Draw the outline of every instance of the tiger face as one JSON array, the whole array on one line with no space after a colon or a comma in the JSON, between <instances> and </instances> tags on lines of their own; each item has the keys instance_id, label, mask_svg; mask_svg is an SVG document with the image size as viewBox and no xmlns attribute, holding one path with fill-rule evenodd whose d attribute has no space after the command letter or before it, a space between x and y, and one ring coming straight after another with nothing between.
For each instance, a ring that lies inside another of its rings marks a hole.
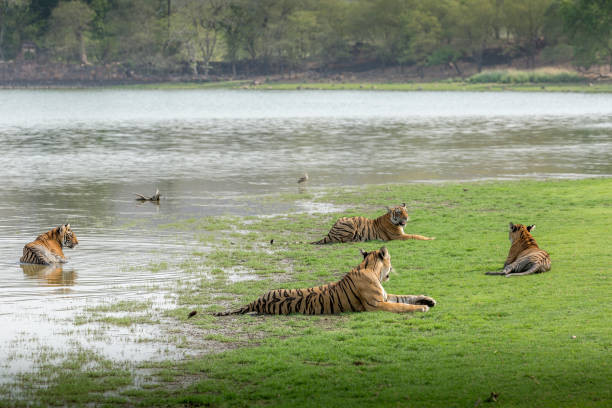
<instances>
[{"instance_id":1,"label":"tiger face","mask_svg":"<svg viewBox=\"0 0 612 408\"><path fill-rule=\"evenodd\" d=\"M404 227L409 219L409 217L406 208L406 204L402 202L402 205L392 208L386 207L390 215L390 219L393 224L399 226Z\"/></svg>"},{"instance_id":2,"label":"tiger face","mask_svg":"<svg viewBox=\"0 0 612 408\"><path fill-rule=\"evenodd\" d=\"M513 224L511 221L509 224L509 239L511 243L513 243L521 238L525 233L525 232L529 233L535 229L535 224L527 226L520 224Z\"/></svg>"},{"instance_id":3,"label":"tiger face","mask_svg":"<svg viewBox=\"0 0 612 408\"><path fill-rule=\"evenodd\" d=\"M58 227L57 230L60 242L63 244L61 245L70 248L74 248L78 243L77 237L71 229L70 224L66 224Z\"/></svg>"},{"instance_id":4,"label":"tiger face","mask_svg":"<svg viewBox=\"0 0 612 408\"><path fill-rule=\"evenodd\" d=\"M380 267L380 273L379 278L381 282L383 282L389 279L389 275L392 269L389 252L386 247L382 246L379 250L368 252L360 250L364 258L363 262L359 266L360 269L373 269L375 270Z\"/></svg>"}]
</instances>

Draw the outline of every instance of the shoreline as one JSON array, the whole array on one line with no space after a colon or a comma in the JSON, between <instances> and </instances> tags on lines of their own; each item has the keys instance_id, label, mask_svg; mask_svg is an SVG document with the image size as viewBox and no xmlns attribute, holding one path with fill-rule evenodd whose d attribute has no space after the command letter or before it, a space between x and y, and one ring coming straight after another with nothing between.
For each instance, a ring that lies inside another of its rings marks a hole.
<instances>
[{"instance_id":1,"label":"shoreline","mask_svg":"<svg viewBox=\"0 0 612 408\"><path fill-rule=\"evenodd\" d=\"M393 82L389 83L369 82L348 82L344 83L316 82L286 82L280 81L260 82L249 80L237 80L235 81L198 82L168 82L105 84L59 84L43 85L37 84L27 85L0 85L0 91L5 90L94 90L107 89L130 90L190 90L213 89L252 90L290 91L301 90L305 91L314 90L336 91L341 90L364 91L443 92L563 92L588 93L612 93L612 82L555 83L479 83L442 81L426 82Z\"/></svg>"}]
</instances>

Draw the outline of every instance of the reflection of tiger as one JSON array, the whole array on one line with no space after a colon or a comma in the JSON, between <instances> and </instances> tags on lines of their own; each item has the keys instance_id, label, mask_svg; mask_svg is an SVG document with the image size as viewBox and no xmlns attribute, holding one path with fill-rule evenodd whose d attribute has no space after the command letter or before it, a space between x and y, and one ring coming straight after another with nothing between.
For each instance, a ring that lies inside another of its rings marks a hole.
<instances>
[{"instance_id":1,"label":"reflection of tiger","mask_svg":"<svg viewBox=\"0 0 612 408\"><path fill-rule=\"evenodd\" d=\"M66 262L62 249L64 245L71 248L78 244L77 238L70 228L70 224L66 224L58 227L38 236L36 240L25 245L23 251L23 255L19 261L23 263L40 264L49 264Z\"/></svg>"},{"instance_id":2,"label":"reflection of tiger","mask_svg":"<svg viewBox=\"0 0 612 408\"><path fill-rule=\"evenodd\" d=\"M46 265L34 264L20 264L20 266L26 276L32 279L35 279L50 285L60 285L65 286L70 285L74 285L77 275L74 270L64 271L62 266L59 264Z\"/></svg>"},{"instance_id":3,"label":"reflection of tiger","mask_svg":"<svg viewBox=\"0 0 612 408\"><path fill-rule=\"evenodd\" d=\"M319 314L330 314L353 311L371 311L382 310L400 313L418 311L424 312L436 304L435 300L429 297L421 295L395 295L387 294L380 283L387 280L391 269L390 255L386 247L369 253L362 251L364 259L360 265L348 273L339 281L317 287L302 289L280 289L271 291L245 306L235 311L218 313L217 316L236 314L244 314L254 312L260 314L284 314L299 313L312 315Z\"/></svg>"},{"instance_id":4,"label":"reflection of tiger","mask_svg":"<svg viewBox=\"0 0 612 408\"><path fill-rule=\"evenodd\" d=\"M406 240L410 239L425 240L432 240L436 238L429 238L424 236L404 233L404 227L409 219L405 203L401 204L403 205L392 208L387 207L387 213L373 220L363 217L343 217L337 220L326 237L310 244L321 244L365 241L377 239L385 241L394 240Z\"/></svg>"},{"instance_id":5,"label":"reflection of tiger","mask_svg":"<svg viewBox=\"0 0 612 408\"><path fill-rule=\"evenodd\" d=\"M511 247L502 271L494 272L487 272L486 274L491 275L520 276L549 271L551 268L551 261L548 253L540 249L530 232L535 229L535 225L525 226L521 224L517 224L509 223L509 238L511 242Z\"/></svg>"}]
</instances>

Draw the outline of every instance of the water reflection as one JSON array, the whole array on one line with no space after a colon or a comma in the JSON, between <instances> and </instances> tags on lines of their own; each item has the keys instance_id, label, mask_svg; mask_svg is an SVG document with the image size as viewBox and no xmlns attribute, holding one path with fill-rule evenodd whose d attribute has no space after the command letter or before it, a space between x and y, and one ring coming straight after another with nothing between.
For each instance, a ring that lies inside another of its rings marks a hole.
<instances>
[{"instance_id":1,"label":"water reflection","mask_svg":"<svg viewBox=\"0 0 612 408\"><path fill-rule=\"evenodd\" d=\"M37 280L40 284L58 286L70 286L75 284L75 281L78 275L74 269L64 270L62 266L58 265L47 265L25 264L20 264L20 267L26 276L31 279Z\"/></svg>"}]
</instances>

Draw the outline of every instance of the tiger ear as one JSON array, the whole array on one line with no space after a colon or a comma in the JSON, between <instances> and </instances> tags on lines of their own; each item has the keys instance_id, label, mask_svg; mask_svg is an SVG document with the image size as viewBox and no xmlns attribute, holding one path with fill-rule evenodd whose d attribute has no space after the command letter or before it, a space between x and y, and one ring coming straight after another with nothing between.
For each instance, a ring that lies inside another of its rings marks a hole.
<instances>
[{"instance_id":1,"label":"tiger ear","mask_svg":"<svg viewBox=\"0 0 612 408\"><path fill-rule=\"evenodd\" d=\"M511 231L514 230L514 225L511 221L509 224L509 228Z\"/></svg>"},{"instance_id":2,"label":"tiger ear","mask_svg":"<svg viewBox=\"0 0 612 408\"><path fill-rule=\"evenodd\" d=\"M66 224L66 229L70 229L70 224Z\"/></svg>"},{"instance_id":3,"label":"tiger ear","mask_svg":"<svg viewBox=\"0 0 612 408\"><path fill-rule=\"evenodd\" d=\"M528 233L529 232L530 232L535 229L536 225L534 223L533 225L527 226Z\"/></svg>"},{"instance_id":4,"label":"tiger ear","mask_svg":"<svg viewBox=\"0 0 612 408\"><path fill-rule=\"evenodd\" d=\"M382 259L383 259L388 255L388 251L386 247L382 246L384 247L381 247L378 253L379 257Z\"/></svg>"},{"instance_id":5,"label":"tiger ear","mask_svg":"<svg viewBox=\"0 0 612 408\"><path fill-rule=\"evenodd\" d=\"M402 205L401 206L405 208L406 208L406 203L402 203Z\"/></svg>"},{"instance_id":6,"label":"tiger ear","mask_svg":"<svg viewBox=\"0 0 612 408\"><path fill-rule=\"evenodd\" d=\"M368 254L368 252L367 252L362 249L360 249L360 252L364 258L366 258Z\"/></svg>"},{"instance_id":7,"label":"tiger ear","mask_svg":"<svg viewBox=\"0 0 612 408\"><path fill-rule=\"evenodd\" d=\"M386 210L387 208L388 213L390 213L394 210L388 206L385 206Z\"/></svg>"}]
</instances>

